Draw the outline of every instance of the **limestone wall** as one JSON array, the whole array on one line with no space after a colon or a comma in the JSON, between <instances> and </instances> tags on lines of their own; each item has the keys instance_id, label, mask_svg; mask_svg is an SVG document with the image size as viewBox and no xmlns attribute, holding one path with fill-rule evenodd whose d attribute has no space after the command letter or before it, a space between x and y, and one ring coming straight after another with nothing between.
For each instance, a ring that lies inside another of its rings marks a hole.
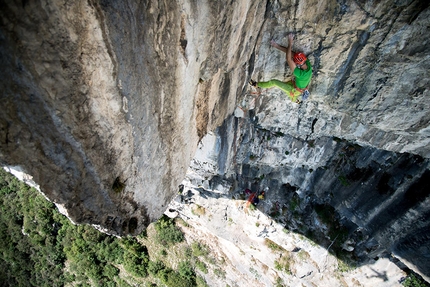
<instances>
[{"instance_id":1,"label":"limestone wall","mask_svg":"<svg viewBox=\"0 0 430 287\"><path fill-rule=\"evenodd\" d=\"M56 1L2 1L0 12L1 94L0 139L1 145L0 160L3 165L19 166L32 177L50 199L66 208L73 221L98 224L110 232L120 234L137 232L162 214L184 176L199 140L209 131L218 127L245 97L248 79L284 78L289 74L282 55L267 44L272 38L285 44L289 32L296 32L296 47L309 55L315 70L311 88L312 99L300 108L292 105L287 122L275 122L277 111L273 109L263 111L266 121L283 132L302 139L313 139L323 136L333 136L387 150L414 153L429 158L428 110L429 48L427 33L429 8L425 1L382 1L367 2L347 1L126 1Z\"/></svg>"}]
</instances>

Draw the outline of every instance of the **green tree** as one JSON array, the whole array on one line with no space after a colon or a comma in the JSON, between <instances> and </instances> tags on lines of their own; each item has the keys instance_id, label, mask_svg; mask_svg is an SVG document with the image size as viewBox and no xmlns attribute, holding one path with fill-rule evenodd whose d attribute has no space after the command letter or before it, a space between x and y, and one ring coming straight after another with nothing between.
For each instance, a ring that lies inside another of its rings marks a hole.
<instances>
[{"instance_id":1,"label":"green tree","mask_svg":"<svg viewBox=\"0 0 430 287\"><path fill-rule=\"evenodd\" d=\"M418 276L413 273L410 273L402 283L403 286L408 287L429 287L430 285L430 284L427 283L422 279Z\"/></svg>"},{"instance_id":2,"label":"green tree","mask_svg":"<svg viewBox=\"0 0 430 287\"><path fill-rule=\"evenodd\" d=\"M155 224L155 228L157 232L157 236L160 241L167 243L178 243L183 241L184 240L184 236L182 232L175 224L173 220L165 215L159 219Z\"/></svg>"},{"instance_id":3,"label":"green tree","mask_svg":"<svg viewBox=\"0 0 430 287\"><path fill-rule=\"evenodd\" d=\"M119 269L114 265L123 263L125 254L132 254L128 267L141 276L146 274L147 254L146 248L138 243L135 239L123 245L120 239L102 233L87 225L74 225L64 216L59 213L53 204L45 199L39 192L19 181L12 175L0 168L0 239L2 243L0 247L0 281L5 283L1 286L62 286L68 282L75 282L74 286L127 286L126 282L118 277ZM65 264L67 260L69 272L65 272ZM137 256L137 260L132 256Z\"/></svg>"}]
</instances>

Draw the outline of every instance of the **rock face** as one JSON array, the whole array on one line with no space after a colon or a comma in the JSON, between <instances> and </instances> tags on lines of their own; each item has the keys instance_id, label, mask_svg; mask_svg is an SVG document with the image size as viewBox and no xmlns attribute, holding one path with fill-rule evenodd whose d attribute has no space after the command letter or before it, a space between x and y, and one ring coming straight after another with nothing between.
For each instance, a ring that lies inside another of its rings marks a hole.
<instances>
[{"instance_id":1,"label":"rock face","mask_svg":"<svg viewBox=\"0 0 430 287\"><path fill-rule=\"evenodd\" d=\"M204 180L213 172L201 168L200 164L205 160L209 168L209 162L213 164L210 147L215 147L216 135L210 135L203 139L203 143L198 152L199 156L195 158L186 178L183 182L184 192L169 205L169 210L175 210L187 223L183 229L189 243L198 242L209 247L213 260L222 263L222 273L210 262L206 263L210 272L199 272L209 286L314 286L322 287L339 286L356 286L401 287L401 278L405 277L405 273L395 263L397 259L381 257L369 260L366 264L350 266L341 259L331 254L333 246L304 237L299 230L291 231L292 220L299 220L301 216L289 219L287 225L282 219L288 212L281 212L279 216L269 216L267 211L274 210L277 203L281 210L289 209L292 204L282 200L282 193L277 189L266 189L266 195L256 208L247 207L247 201L243 199L243 192L231 192L231 180ZM264 179L262 184L270 182ZM304 203L296 208L301 209ZM204 157L204 152L208 157Z\"/></svg>"},{"instance_id":2,"label":"rock face","mask_svg":"<svg viewBox=\"0 0 430 287\"><path fill-rule=\"evenodd\" d=\"M73 221L97 224L113 233L122 234L138 232L162 214L184 176L199 139L208 131L219 125L235 109L236 99L246 82L244 65L250 56L255 40L243 45L239 43L249 39L256 39L264 18L265 3L248 5L246 1L225 6L221 3L169 2L148 1L138 4L133 1L76 1L72 3L61 1L32 2L2 1L1 8L1 121L1 161L3 165L19 166L34 178L46 195L57 204L63 206Z\"/></svg>"},{"instance_id":3,"label":"rock face","mask_svg":"<svg viewBox=\"0 0 430 287\"><path fill-rule=\"evenodd\" d=\"M333 135L359 143L387 150L414 153L429 158L428 106L424 99L429 93L428 87L429 47L428 41L414 41L427 29L429 12L428 5L418 1L393 2L389 1L373 2L372 4L349 1L340 2L302 1L293 6L275 1L272 6L267 20L268 31L263 33L261 45L255 65L254 77L265 80L271 78L283 79L284 75L280 72L284 59L282 53L276 52L266 44L272 38L286 44L286 30L298 32L296 48L302 50L309 55L314 67L315 76L311 84L312 103L299 115L292 113L289 122L288 133L301 138L309 138ZM265 115L277 112L265 111Z\"/></svg>"},{"instance_id":4,"label":"rock face","mask_svg":"<svg viewBox=\"0 0 430 287\"><path fill-rule=\"evenodd\" d=\"M258 204L258 210L269 216L286 230L304 235L319 246L328 249L339 258L354 260L360 265L373 264L379 257L395 261L393 255L429 280L429 253L430 199L429 178L430 161L419 156L406 153L397 153L359 145L337 138L322 137L306 141L283 133L255 115L267 109L279 109L279 122L286 122L296 104L290 103L283 107L284 98L270 91L259 96L253 110L248 111L249 117L231 117L215 132L204 137L191 164L184 186L181 204L174 202L169 209L178 211L187 222L190 216L192 226L204 226L214 234L242 248L244 241L233 240L231 234L219 226L229 224L227 217L215 219L226 199L232 199L239 211L231 211L234 203L229 206L229 214L241 213L249 196L243 192L247 189L256 192L265 191L265 199ZM213 217L199 219L189 215L195 203L205 207ZM252 220L235 221L237 230L253 229ZM257 237L273 239L269 233ZM290 281L292 287L297 284Z\"/></svg>"},{"instance_id":5,"label":"rock face","mask_svg":"<svg viewBox=\"0 0 430 287\"><path fill-rule=\"evenodd\" d=\"M364 168L368 163L372 170L388 164L379 161L373 166L360 157L388 151L411 153L424 158L412 177L419 191L418 199L402 204L401 198L395 197L405 214L418 212L411 208L428 198L425 164L430 156L429 133L429 71L430 64L428 32L430 10L426 1L250 1L141 1L75 1L71 3L57 0L41 2L25 1L2 1L0 10L1 96L0 137L1 147L0 160L3 165L19 166L33 178L49 198L66 209L70 218L76 222L96 223L111 233L124 234L137 232L161 215L176 192L199 142L207 132L221 125L239 104L245 111L250 109L246 88L249 79L261 80L273 78L284 79L289 72L284 63L284 55L269 46L270 38L285 44L288 32L296 33L295 49L304 50L315 67L310 101L299 107L284 100L273 106L272 97L285 97L276 91L260 99L257 118L259 123L276 132L280 132L298 140L330 145L332 136L367 147L363 153L358 152L353 156L360 164L350 168ZM329 201L343 214L347 209L357 217L372 218L371 209L363 210L352 198L346 202ZM387 170L382 184L383 194L374 193L372 200L382 206L392 195L392 172ZM411 167L414 155L395 155L390 168L403 169L397 160ZM398 244L398 252L411 254L408 237L403 237L405 244ZM221 161L233 158L229 149L221 149ZM315 164L315 174L325 178L327 172L318 171L322 164ZM410 221L396 220L404 230ZM379 224L363 220L376 231ZM329 190L320 190L318 196L328 196ZM227 161L218 172L224 176ZM419 227L424 239L427 226ZM319 183L321 188L333 188L328 184ZM333 161L334 155L326 154Z\"/></svg>"}]
</instances>

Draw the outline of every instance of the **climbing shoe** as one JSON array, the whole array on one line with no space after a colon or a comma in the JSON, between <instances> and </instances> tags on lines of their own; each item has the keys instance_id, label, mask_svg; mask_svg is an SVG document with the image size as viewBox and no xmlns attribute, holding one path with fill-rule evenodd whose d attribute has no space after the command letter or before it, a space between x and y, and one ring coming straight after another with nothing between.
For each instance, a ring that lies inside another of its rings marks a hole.
<instances>
[{"instance_id":1,"label":"climbing shoe","mask_svg":"<svg viewBox=\"0 0 430 287\"><path fill-rule=\"evenodd\" d=\"M257 87L257 82L251 79L249 82L250 85L254 87Z\"/></svg>"}]
</instances>

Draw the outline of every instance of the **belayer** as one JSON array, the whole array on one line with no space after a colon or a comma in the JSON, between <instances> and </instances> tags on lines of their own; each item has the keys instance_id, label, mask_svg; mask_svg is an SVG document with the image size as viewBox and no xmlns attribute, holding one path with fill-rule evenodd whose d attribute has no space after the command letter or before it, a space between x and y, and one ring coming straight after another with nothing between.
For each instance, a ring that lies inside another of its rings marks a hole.
<instances>
[{"instance_id":1,"label":"belayer","mask_svg":"<svg viewBox=\"0 0 430 287\"><path fill-rule=\"evenodd\" d=\"M299 52L293 54L292 50L293 40L293 35L289 33L289 44L287 48L278 44L272 40L271 45L277 49L286 53L286 59L289 67L293 73L294 78L287 82L280 81L275 79L265 82L256 82L252 80L250 82L251 85L260 87L261 88L265 88L278 87L288 95L293 102L298 103L302 100L306 100L309 96L309 93L307 88L311 80L312 74L312 67L308 59L303 53Z\"/></svg>"}]
</instances>

